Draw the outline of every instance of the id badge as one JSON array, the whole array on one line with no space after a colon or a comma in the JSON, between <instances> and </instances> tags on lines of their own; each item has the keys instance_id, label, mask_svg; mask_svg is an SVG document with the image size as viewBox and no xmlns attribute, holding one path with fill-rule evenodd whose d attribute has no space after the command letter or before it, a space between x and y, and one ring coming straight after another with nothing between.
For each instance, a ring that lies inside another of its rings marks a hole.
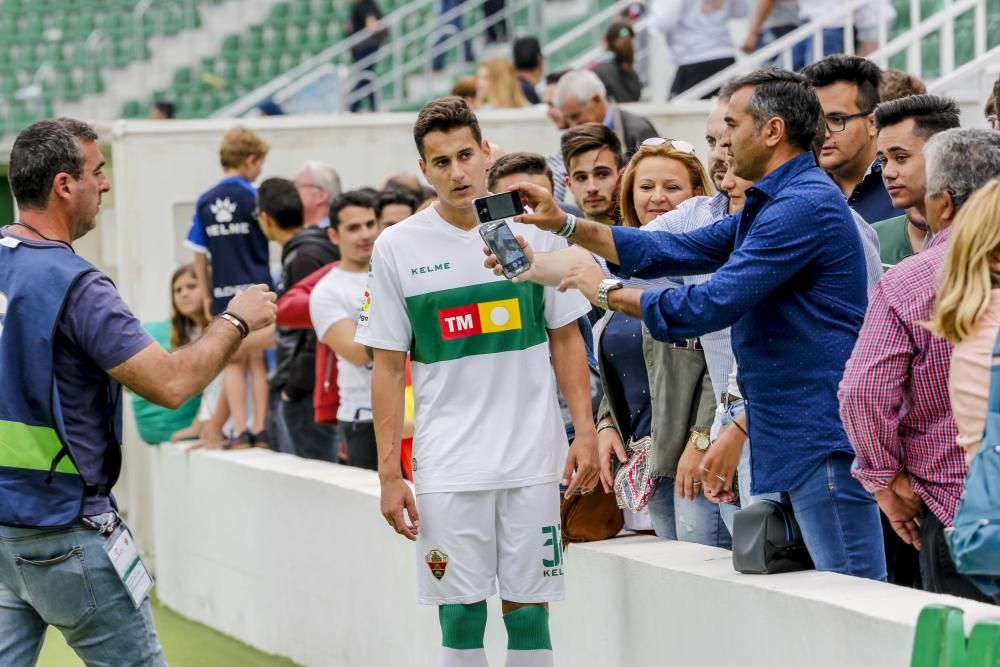
<instances>
[{"instance_id":1,"label":"id badge","mask_svg":"<svg viewBox=\"0 0 1000 667\"><path fill-rule=\"evenodd\" d=\"M104 547L115 569L132 598L135 607L137 610L152 588L153 582L149 573L140 557L132 535L125 525L121 523L106 541Z\"/></svg>"}]
</instances>

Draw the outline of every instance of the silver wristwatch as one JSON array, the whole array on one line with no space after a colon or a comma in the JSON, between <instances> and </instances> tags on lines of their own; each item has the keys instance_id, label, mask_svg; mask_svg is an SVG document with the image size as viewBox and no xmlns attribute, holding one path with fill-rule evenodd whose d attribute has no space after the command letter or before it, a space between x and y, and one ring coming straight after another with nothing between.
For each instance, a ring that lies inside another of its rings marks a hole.
<instances>
[{"instance_id":1,"label":"silver wristwatch","mask_svg":"<svg viewBox=\"0 0 1000 667\"><path fill-rule=\"evenodd\" d=\"M625 287L620 279L610 278L601 281L598 288L598 305L604 310L611 310L608 303L608 298L609 292Z\"/></svg>"}]
</instances>

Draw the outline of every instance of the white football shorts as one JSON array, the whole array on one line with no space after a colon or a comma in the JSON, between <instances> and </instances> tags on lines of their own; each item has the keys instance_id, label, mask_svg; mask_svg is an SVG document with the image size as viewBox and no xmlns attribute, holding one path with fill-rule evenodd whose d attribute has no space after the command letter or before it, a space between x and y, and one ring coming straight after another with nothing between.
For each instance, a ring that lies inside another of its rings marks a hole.
<instances>
[{"instance_id":1,"label":"white football shorts","mask_svg":"<svg viewBox=\"0 0 1000 667\"><path fill-rule=\"evenodd\" d=\"M524 603L552 602L564 599L564 565L561 539L560 496L558 482L526 487L483 491L428 493L415 496L421 525L417 540L418 599L423 605L470 604L490 598L498 592L503 600Z\"/></svg>"}]
</instances>

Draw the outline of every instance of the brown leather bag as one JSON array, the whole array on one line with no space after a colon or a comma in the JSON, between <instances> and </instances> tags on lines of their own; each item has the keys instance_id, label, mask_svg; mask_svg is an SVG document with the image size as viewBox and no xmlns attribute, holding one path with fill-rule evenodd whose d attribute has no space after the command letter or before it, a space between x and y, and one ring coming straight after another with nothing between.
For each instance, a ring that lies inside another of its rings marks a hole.
<instances>
[{"instance_id":1,"label":"brown leather bag","mask_svg":"<svg viewBox=\"0 0 1000 667\"><path fill-rule=\"evenodd\" d=\"M624 526L623 514L613 493L605 493L600 483L590 495L575 495L561 501L561 514L563 543L599 541L613 537L619 533Z\"/></svg>"}]
</instances>

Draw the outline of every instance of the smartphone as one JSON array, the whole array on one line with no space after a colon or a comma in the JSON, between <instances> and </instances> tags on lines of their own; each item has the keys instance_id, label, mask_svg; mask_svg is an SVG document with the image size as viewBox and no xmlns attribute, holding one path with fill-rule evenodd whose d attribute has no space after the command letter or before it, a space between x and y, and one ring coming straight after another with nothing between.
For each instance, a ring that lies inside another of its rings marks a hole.
<instances>
[{"instance_id":1,"label":"smartphone","mask_svg":"<svg viewBox=\"0 0 1000 667\"><path fill-rule=\"evenodd\" d=\"M474 204L478 220L482 224L510 219L525 212L518 192L506 192L475 199Z\"/></svg>"},{"instance_id":2,"label":"smartphone","mask_svg":"<svg viewBox=\"0 0 1000 667\"><path fill-rule=\"evenodd\" d=\"M479 232L484 241L496 257L501 266L504 276L508 278L512 278L530 269L530 263L510 228L505 220L497 222L490 222L480 225Z\"/></svg>"}]
</instances>

